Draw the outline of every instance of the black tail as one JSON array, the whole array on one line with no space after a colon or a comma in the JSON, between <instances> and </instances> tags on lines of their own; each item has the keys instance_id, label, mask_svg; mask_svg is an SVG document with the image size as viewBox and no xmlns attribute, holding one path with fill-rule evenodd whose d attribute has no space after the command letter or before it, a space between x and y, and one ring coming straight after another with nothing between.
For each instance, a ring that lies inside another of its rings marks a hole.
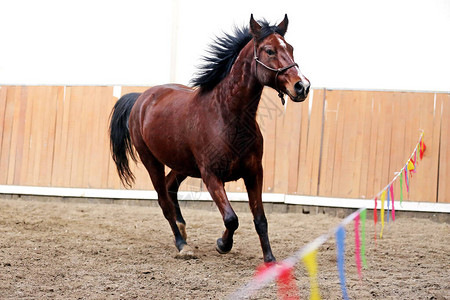
<instances>
[{"instance_id":1,"label":"black tail","mask_svg":"<svg viewBox=\"0 0 450 300\"><path fill-rule=\"evenodd\" d=\"M139 93L130 93L121 97L116 103L112 111L109 129L110 139L110 146L112 154L112 157L116 165L119 176L124 186L131 187L135 180L135 177L130 169L129 164L128 155L136 162L136 156L132 145L129 131L128 122L131 110L138 97L142 94Z\"/></svg>"}]
</instances>

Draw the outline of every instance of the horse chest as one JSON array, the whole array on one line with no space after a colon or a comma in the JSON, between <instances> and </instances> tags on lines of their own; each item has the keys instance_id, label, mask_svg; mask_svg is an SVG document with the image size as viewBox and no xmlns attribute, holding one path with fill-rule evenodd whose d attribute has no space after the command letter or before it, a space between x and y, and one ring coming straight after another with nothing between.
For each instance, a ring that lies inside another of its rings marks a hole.
<instances>
[{"instance_id":1,"label":"horse chest","mask_svg":"<svg viewBox=\"0 0 450 300\"><path fill-rule=\"evenodd\" d=\"M206 142L203 152L204 165L210 166L208 168L220 178L226 181L239 179L245 171L246 162L250 157L254 156L258 157L262 156L262 136L258 128L240 124L240 126L230 126L216 135L208 142Z\"/></svg>"}]
</instances>

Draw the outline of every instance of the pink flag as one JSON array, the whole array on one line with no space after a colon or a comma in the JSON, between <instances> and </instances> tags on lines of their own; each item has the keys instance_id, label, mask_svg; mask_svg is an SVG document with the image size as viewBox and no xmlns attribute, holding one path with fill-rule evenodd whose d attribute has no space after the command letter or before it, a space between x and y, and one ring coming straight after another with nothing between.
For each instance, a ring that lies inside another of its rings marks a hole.
<instances>
[{"instance_id":1,"label":"pink flag","mask_svg":"<svg viewBox=\"0 0 450 300\"><path fill-rule=\"evenodd\" d=\"M405 179L408 196L408 200L409 198L409 181L408 177L407 166L404 170Z\"/></svg>"},{"instance_id":2,"label":"pink flag","mask_svg":"<svg viewBox=\"0 0 450 300\"><path fill-rule=\"evenodd\" d=\"M380 213L381 223L380 240L382 237L384 228L385 206L386 194L386 190L383 190L381 196L381 204Z\"/></svg>"}]
</instances>

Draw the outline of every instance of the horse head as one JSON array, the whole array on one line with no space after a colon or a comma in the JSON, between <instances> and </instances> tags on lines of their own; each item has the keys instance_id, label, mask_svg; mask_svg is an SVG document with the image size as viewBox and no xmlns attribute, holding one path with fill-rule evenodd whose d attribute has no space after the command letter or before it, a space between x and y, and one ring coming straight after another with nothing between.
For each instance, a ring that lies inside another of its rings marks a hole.
<instances>
[{"instance_id":1,"label":"horse head","mask_svg":"<svg viewBox=\"0 0 450 300\"><path fill-rule=\"evenodd\" d=\"M301 72L293 57L293 48L284 38L288 25L288 19L286 14L283 21L279 25L268 28L262 27L251 15L250 24L250 32L253 37L254 49L254 71L257 78L262 85L271 87L278 91L283 102L283 94L287 94L293 102L301 102L305 100L308 95L310 87L310 82ZM273 31L269 34L263 31L268 29Z\"/></svg>"}]
</instances>

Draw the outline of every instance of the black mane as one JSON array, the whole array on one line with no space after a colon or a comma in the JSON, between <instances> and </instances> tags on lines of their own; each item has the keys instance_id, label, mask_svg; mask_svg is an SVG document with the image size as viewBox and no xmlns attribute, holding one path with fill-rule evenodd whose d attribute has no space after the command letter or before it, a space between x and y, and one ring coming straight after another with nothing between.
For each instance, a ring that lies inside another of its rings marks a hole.
<instances>
[{"instance_id":1,"label":"black mane","mask_svg":"<svg viewBox=\"0 0 450 300\"><path fill-rule=\"evenodd\" d=\"M225 33L223 37L217 37L213 43L209 45L208 56L204 56L203 59L204 63L200 66L198 71L191 80L191 85L194 87L198 87L204 90L211 90L223 79L227 76L240 52L252 38L249 28L246 26L242 28L235 28L233 35ZM283 35L277 26L271 25L265 20L259 21L258 22L262 27L261 34L258 40L262 40L271 34L276 33Z\"/></svg>"}]
</instances>

